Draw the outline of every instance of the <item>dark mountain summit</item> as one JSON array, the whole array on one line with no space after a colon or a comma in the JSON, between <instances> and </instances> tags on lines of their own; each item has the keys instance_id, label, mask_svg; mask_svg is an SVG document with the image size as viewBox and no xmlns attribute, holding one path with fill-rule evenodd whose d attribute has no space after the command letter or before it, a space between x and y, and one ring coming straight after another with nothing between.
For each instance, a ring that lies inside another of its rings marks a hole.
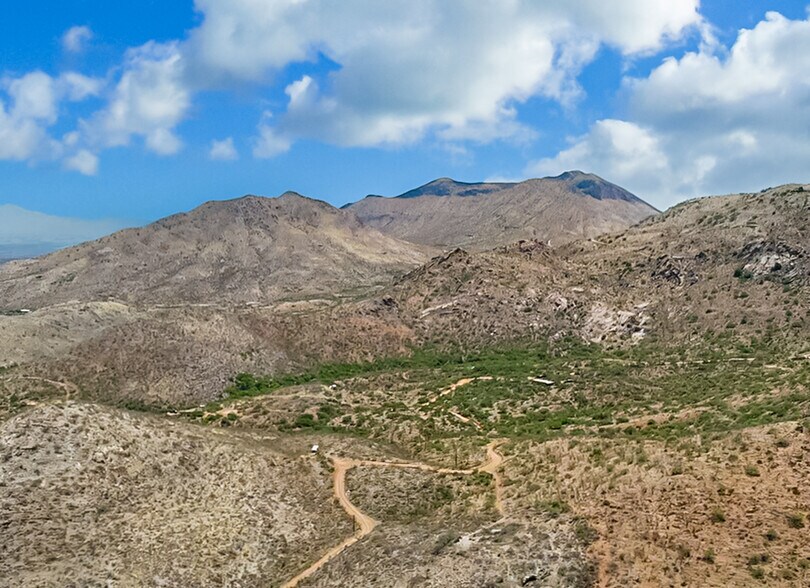
<instances>
[{"instance_id":1,"label":"dark mountain summit","mask_svg":"<svg viewBox=\"0 0 810 588\"><path fill-rule=\"evenodd\" d=\"M372 196L345 207L353 212L365 223L393 236L416 243L450 248L460 246L478 250L504 245L522 239L539 239L556 245L626 228L656 213L656 209L626 190L595 175L571 170L556 177L528 180L518 183L465 183L446 178L441 178L392 198Z\"/></svg>"},{"instance_id":2,"label":"dark mountain summit","mask_svg":"<svg viewBox=\"0 0 810 588\"><path fill-rule=\"evenodd\" d=\"M515 185L514 183L482 183L484 182L472 183L459 182L449 178L440 178L420 187L408 191L396 197L399 198L413 198L421 196L474 196L488 194L506 189Z\"/></svg>"},{"instance_id":3,"label":"dark mountain summit","mask_svg":"<svg viewBox=\"0 0 810 588\"><path fill-rule=\"evenodd\" d=\"M558 176L551 178L546 178L546 180L557 180L566 184L571 189L584 195L590 196L598 200L621 200L629 202L643 202L640 198L621 187L609 182L594 174L590 174L575 170L566 172Z\"/></svg>"}]
</instances>

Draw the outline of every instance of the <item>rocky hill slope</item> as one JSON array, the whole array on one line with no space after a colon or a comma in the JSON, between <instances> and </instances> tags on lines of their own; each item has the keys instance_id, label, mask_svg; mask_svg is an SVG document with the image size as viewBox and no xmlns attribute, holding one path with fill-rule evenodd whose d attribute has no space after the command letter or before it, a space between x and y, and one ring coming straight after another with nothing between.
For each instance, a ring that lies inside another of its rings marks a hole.
<instances>
[{"instance_id":1,"label":"rocky hill slope","mask_svg":"<svg viewBox=\"0 0 810 588\"><path fill-rule=\"evenodd\" d=\"M283 442L270 443L243 436L201 434L200 428L90 404L66 403L43 406L0 425L0 525L4 530L4 540L0 546L0 586L122 585L127 586L213 586L217 585L266 586L273 580L290 575L341 536L351 532L351 524L337 505L332 504L326 464L285 455Z\"/></svg>"},{"instance_id":2,"label":"rocky hill slope","mask_svg":"<svg viewBox=\"0 0 810 588\"><path fill-rule=\"evenodd\" d=\"M416 266L427 258L422 249L363 226L352 214L291 192L276 198L248 196L234 200L209 202L190 212L174 215L142 228L124 230L98 240L62 250L42 258L8 263L0 267L0 308L35 308L71 300L92 301L112 299L128 302L169 304L270 302L289 297L331 296L339 293L360 290L387 281L391 274Z\"/></svg>"},{"instance_id":3,"label":"rocky hill slope","mask_svg":"<svg viewBox=\"0 0 810 588\"><path fill-rule=\"evenodd\" d=\"M425 336L464 345L473 342L571 335L592 341L636 341L649 337L682 341L698 334L715 333L750 337L770 332L797 342L810 332L808 285L810 281L810 195L805 187L793 184L758 193L706 198L686 202L623 232L554 249L533 241L474 254L460 249L440 257L406 275L389 291L401 315Z\"/></svg>"},{"instance_id":4,"label":"rocky hill slope","mask_svg":"<svg viewBox=\"0 0 810 588\"><path fill-rule=\"evenodd\" d=\"M188 297L165 272L163 281L126 273L132 302L69 302L0 313L0 526L9 538L0 547L0 585L281 585L322 561L300 586L623 586L627 585L806 586L810 578L806 528L810 505L810 443L810 186L789 185L757 193L693 200L619 232L555 247L530 239L484 251L451 250L416 266L366 296L244 304L239 296L215 298L251 277L234 261L242 258L254 273L263 250L306 264L307 274L285 267L273 271L306 289L305 275L347 283L337 269L323 266L329 251L297 250L305 237L362 225L297 197L212 204L198 226L182 217L159 223L119 259L162 260L156 267L173 268L171 250L160 249L169 236L214 249L234 281L197 277L197 291L217 302L166 304L167 296ZM99 261L61 285L57 256L14 265L5 292L20 293L42 281L39 296L94 296L93 267L107 289L114 274ZM185 238L212 226L243 238L211 243ZM357 511L378 524L357 535ZM222 206L250 207L224 220L215 211ZM123 247L115 234L104 247ZM273 230L255 229L258 217Z\"/></svg>"},{"instance_id":5,"label":"rocky hill slope","mask_svg":"<svg viewBox=\"0 0 810 588\"><path fill-rule=\"evenodd\" d=\"M810 264L806 194L802 186L786 186L761 193L702 199L683 204L624 232L555 249L534 240L482 252L451 251L401 276L374 296L354 301L315 301L278 304L267 307L203 307L103 310L83 305L40 309L25 316L0 317L0 363L38 364L36 376L61 376L80 384L91 394L111 400L134 399L155 404L185 405L216 398L236 372L273 373L298 370L325 361L361 361L383 356L404 354L419 345L469 349L520 342L541 342L568 338L611 346L631 346L647 340L676 345L722 336L746 346L754 339L779 341L787 353L799 353L810 334L808 287Z\"/></svg>"},{"instance_id":6,"label":"rocky hill slope","mask_svg":"<svg viewBox=\"0 0 810 588\"><path fill-rule=\"evenodd\" d=\"M557 246L574 240L622 230L656 213L655 209L629 192L594 175L575 171L552 178L534 179L518 183L491 183L469 184L443 178L393 198L370 196L345 208L353 212L366 224L400 239L444 248L461 247L474 250L483 250L515 242L522 239L536 239Z\"/></svg>"}]
</instances>

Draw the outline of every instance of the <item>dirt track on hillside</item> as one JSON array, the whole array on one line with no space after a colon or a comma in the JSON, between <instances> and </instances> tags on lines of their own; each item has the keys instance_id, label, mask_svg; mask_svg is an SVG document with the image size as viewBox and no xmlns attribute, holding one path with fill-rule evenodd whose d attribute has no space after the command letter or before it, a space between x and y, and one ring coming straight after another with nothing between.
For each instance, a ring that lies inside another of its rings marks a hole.
<instances>
[{"instance_id":1,"label":"dirt track on hillside","mask_svg":"<svg viewBox=\"0 0 810 588\"><path fill-rule=\"evenodd\" d=\"M470 469L458 469L442 468L418 462L393 462L373 460L356 460L347 458L331 457L334 470L333 476L334 496L355 524L354 534L330 549L319 559L293 578L282 585L282 588L295 588L303 580L312 575L334 558L341 554L344 550L371 533L380 522L367 515L351 502L346 492L346 473L354 467L381 467L415 469L442 474L453 474L470 475L478 471L493 475L496 509L502 517L504 513L502 501L502 477L499 471L504 459L497 449L501 441L492 441L486 447L486 459L479 467Z\"/></svg>"}]
</instances>

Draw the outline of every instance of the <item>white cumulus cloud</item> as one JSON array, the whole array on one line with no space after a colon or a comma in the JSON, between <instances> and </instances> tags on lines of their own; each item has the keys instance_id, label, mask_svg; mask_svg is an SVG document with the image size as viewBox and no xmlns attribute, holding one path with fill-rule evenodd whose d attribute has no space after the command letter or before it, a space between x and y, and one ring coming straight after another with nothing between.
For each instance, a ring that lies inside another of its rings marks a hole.
<instances>
[{"instance_id":1,"label":"white cumulus cloud","mask_svg":"<svg viewBox=\"0 0 810 588\"><path fill-rule=\"evenodd\" d=\"M78 53L83 51L86 45L93 37L93 31L87 26L74 26L67 30L62 37L62 46L65 51L73 53Z\"/></svg>"},{"instance_id":2,"label":"white cumulus cloud","mask_svg":"<svg viewBox=\"0 0 810 588\"><path fill-rule=\"evenodd\" d=\"M85 175L92 176L98 173L99 160L98 156L85 149L83 149L64 159L64 165L66 169L77 171Z\"/></svg>"},{"instance_id":3,"label":"white cumulus cloud","mask_svg":"<svg viewBox=\"0 0 810 588\"><path fill-rule=\"evenodd\" d=\"M237 160L239 156L232 137L227 137L226 139L220 140L212 140L209 152L209 159L217 161L232 161Z\"/></svg>"},{"instance_id":4,"label":"white cumulus cloud","mask_svg":"<svg viewBox=\"0 0 810 588\"><path fill-rule=\"evenodd\" d=\"M552 172L571 167L584 167L619 182L662 208L690 196L753 190L790 181L804 182L810 180L810 144L807 140L807 130L810 126L810 19L790 20L772 11L752 29L741 30L730 49L707 45L678 59L668 58L645 78L624 80L628 96L626 121L605 120L595 123L590 131L556 156L529 165L528 173Z\"/></svg>"},{"instance_id":5,"label":"white cumulus cloud","mask_svg":"<svg viewBox=\"0 0 810 588\"><path fill-rule=\"evenodd\" d=\"M254 157L259 158L271 158L286 152L291 148L291 140L281 134L269 124L273 114L268 111L264 113L258 128L259 135L254 140L254 144L252 152Z\"/></svg>"},{"instance_id":6,"label":"white cumulus cloud","mask_svg":"<svg viewBox=\"0 0 810 588\"><path fill-rule=\"evenodd\" d=\"M0 79L0 88L8 96L5 101L0 93L0 160L15 160L19 161L57 159L62 156L68 146L51 137L49 128L59 120L61 102L68 101L80 101L100 93L103 82L74 72L67 72L55 78L41 71L33 71L19 77Z\"/></svg>"},{"instance_id":7,"label":"white cumulus cloud","mask_svg":"<svg viewBox=\"0 0 810 588\"><path fill-rule=\"evenodd\" d=\"M176 43L162 44L152 42L128 51L123 73L120 78L106 107L83 124L83 131L91 143L101 147L128 145L133 135L143 137L147 148L164 156L175 153L182 147L182 142L175 133L175 127L184 119L191 104L191 92L183 79L183 60Z\"/></svg>"}]
</instances>

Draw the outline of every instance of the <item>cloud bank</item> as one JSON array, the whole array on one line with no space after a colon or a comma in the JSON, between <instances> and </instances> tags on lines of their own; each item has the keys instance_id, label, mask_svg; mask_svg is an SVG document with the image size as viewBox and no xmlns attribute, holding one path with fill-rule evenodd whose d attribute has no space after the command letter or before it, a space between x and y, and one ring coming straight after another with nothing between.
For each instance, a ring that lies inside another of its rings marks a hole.
<instances>
[{"instance_id":1,"label":"cloud bank","mask_svg":"<svg viewBox=\"0 0 810 588\"><path fill-rule=\"evenodd\" d=\"M543 127L529 125L519 116L529 100L551 101L574 113L584 91L577 82L582 71L606 46L627 61L664 54L689 36L701 35L700 49L664 59L646 77L624 77L616 113L609 113L558 153L525 164L526 175L546 175L577 167L593 171L630 188L661 208L690 195L748 189L806 177L810 155L810 20L791 20L772 12L726 48L715 40L696 0L549 0L543 3L532 0L390 0L378 3L355 0L195 0L201 23L183 38L131 48L103 80L71 71L53 75L40 71L0 79L0 160L60 162L63 168L88 175L99 173L105 149L138 145L160 156L173 156L185 147L179 125L195 114L195 99L204 92L225 92L244 87L269 98L261 105L252 137L243 137L255 158L274 158L306 139L344 147L389 147L431 142L453 152L498 140L533 146ZM52 129L65 127L70 103L97 101L95 113L75 121L75 129L59 135ZM66 52L84 51L93 33L88 27L69 28L62 40ZM214 161L238 159L232 136L223 140L210 139L207 156Z\"/></svg>"},{"instance_id":2,"label":"cloud bank","mask_svg":"<svg viewBox=\"0 0 810 588\"><path fill-rule=\"evenodd\" d=\"M286 87L286 109L260 124L257 156L267 156L284 151L284 146L304 137L339 145L368 147L414 143L432 134L443 140L488 142L497 139L532 136L533 132L517 122L517 106L535 96L568 103L581 92L575 80L583 66L593 60L600 46L608 44L627 56L653 52L702 23L697 0L618 0L607 5L593 0L554 0L542 3L526 0L469 2L464 0L392 0L369 7L368 1L352 0L337 3L327 0L260 2L253 0L197 0L196 7L206 17L182 48L192 72L204 72L208 83L266 82L291 63L314 61L325 57L339 67L319 80L306 74Z\"/></svg>"},{"instance_id":3,"label":"cloud bank","mask_svg":"<svg viewBox=\"0 0 810 588\"><path fill-rule=\"evenodd\" d=\"M730 50L708 46L677 59L668 58L646 78L625 80L629 115L627 120L599 120L590 131L556 156L535 162L527 168L527 174L552 174L565 169L583 166L608 176L639 194L648 195L655 205L666 206L686 197L746 190L783 183L786 177L805 182L810 174L810 142L806 131L810 126L810 20L790 20L773 11L753 29L740 31Z\"/></svg>"},{"instance_id":4,"label":"cloud bank","mask_svg":"<svg viewBox=\"0 0 810 588\"><path fill-rule=\"evenodd\" d=\"M176 128L188 116L196 93L237 83L271 88L277 75L291 65L329 60L336 68L317 79L307 75L286 86L287 103L281 112L266 113L258 123L253 152L256 157L269 157L285 151L298 140L308 138L344 146L402 145L434 136L440 140L489 142L496 139L533 137L534 131L517 122L517 106L536 95L560 102L572 101L580 91L575 79L581 68L592 60L601 45L610 45L627 56L654 52L702 22L697 0L616 0L609 9L596 0L554 0L543 3L526 0L468 2L464 0L394 0L376 4L355 0L337 3L326 0L197 0L194 7L204 16L201 24L184 39L163 43L150 42L128 51L121 67L115 69L102 89L106 105L86 120L77 120L77 129L65 139L49 135L61 102L100 95L102 81L73 77L73 91L56 93L46 87L55 80L37 71L41 85L22 100L13 95L15 80L5 83L12 109L0 102L1 159L61 159L65 168L88 174L97 173L99 153L105 149L129 145L134 137L158 155L173 155L184 146ZM94 33L86 26L74 26L61 39L66 52L81 52ZM27 107L41 101L39 110Z\"/></svg>"}]
</instances>

